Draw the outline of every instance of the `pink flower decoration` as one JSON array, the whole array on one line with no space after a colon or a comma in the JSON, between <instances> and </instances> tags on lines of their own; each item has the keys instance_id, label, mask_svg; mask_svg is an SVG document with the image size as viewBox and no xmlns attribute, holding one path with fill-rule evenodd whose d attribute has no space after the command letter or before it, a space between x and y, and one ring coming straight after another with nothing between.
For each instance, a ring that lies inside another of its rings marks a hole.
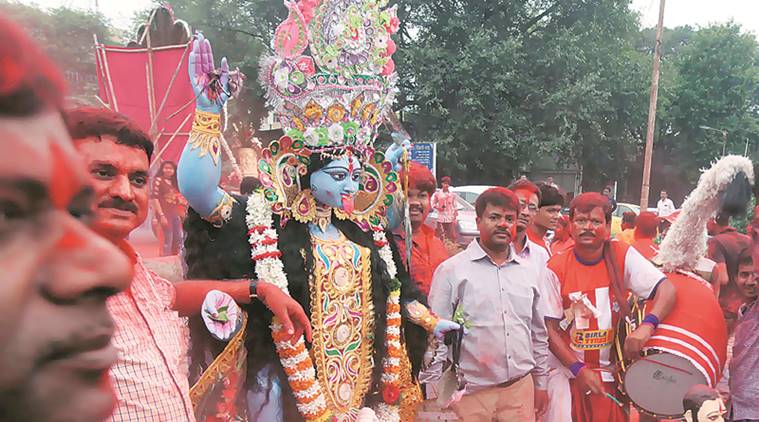
<instances>
[{"instance_id":1,"label":"pink flower decoration","mask_svg":"<svg viewBox=\"0 0 759 422\"><path fill-rule=\"evenodd\" d=\"M395 69L395 65L393 59L389 59L387 63L385 65L382 70L381 75L385 76L389 76L393 73Z\"/></svg>"},{"instance_id":2,"label":"pink flower decoration","mask_svg":"<svg viewBox=\"0 0 759 422\"><path fill-rule=\"evenodd\" d=\"M390 38L388 38L386 51L385 52L385 57L389 57L397 51L397 47L395 42Z\"/></svg>"}]
</instances>

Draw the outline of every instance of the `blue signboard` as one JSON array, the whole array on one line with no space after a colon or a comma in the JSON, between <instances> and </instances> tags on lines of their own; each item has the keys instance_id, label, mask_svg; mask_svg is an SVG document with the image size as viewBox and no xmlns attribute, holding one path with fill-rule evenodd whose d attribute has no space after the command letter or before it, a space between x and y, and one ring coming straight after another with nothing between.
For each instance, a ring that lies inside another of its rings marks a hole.
<instances>
[{"instance_id":1,"label":"blue signboard","mask_svg":"<svg viewBox=\"0 0 759 422\"><path fill-rule=\"evenodd\" d=\"M417 142L419 143L413 143L410 153L410 159L429 168L434 175L436 172L436 143Z\"/></svg>"}]
</instances>

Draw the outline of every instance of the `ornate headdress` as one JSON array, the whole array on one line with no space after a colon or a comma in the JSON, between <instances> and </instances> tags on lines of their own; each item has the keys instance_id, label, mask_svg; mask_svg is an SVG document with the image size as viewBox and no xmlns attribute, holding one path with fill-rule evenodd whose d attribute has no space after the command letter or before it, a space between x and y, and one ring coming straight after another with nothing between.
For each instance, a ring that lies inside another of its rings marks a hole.
<instances>
[{"instance_id":1,"label":"ornate headdress","mask_svg":"<svg viewBox=\"0 0 759 422\"><path fill-rule=\"evenodd\" d=\"M263 58L260 76L270 106L283 128L285 136L265 149L259 166L267 200L273 203L273 211L287 219L309 203L299 194L303 189L298 178L306 173L311 154L317 153L334 158L348 153L361 157L365 167L365 174L355 201L355 211L349 217L366 229L381 225L386 207L392 203L392 194L398 190L397 176L382 153L374 151L373 144L378 127L394 102L396 77L392 57L396 47L390 36L398 30L399 22L394 8L383 10L388 0L303 0L296 2L285 1L290 16L276 29L274 40L274 54Z\"/></svg>"}]
</instances>

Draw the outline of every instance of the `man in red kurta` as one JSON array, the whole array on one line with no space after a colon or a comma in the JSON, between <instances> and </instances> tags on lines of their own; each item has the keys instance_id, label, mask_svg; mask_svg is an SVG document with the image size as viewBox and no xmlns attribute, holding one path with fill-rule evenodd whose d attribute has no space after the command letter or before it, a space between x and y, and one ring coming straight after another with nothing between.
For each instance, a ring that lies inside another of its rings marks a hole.
<instances>
[{"instance_id":1,"label":"man in red kurta","mask_svg":"<svg viewBox=\"0 0 759 422\"><path fill-rule=\"evenodd\" d=\"M658 323L668 315L675 302L675 289L660 271L630 246L617 241L608 241L612 208L608 198L597 193L585 193L574 199L570 207L570 225L575 243L574 248L552 257L545 272L543 287L545 291L547 309L546 318L550 348L571 375L572 417L574 422L620 422L626 420L622 409L608 396L616 394L615 367L612 349L617 321L627 310L626 293L631 291L638 296L652 300L652 304L640 327L627 336L624 346L625 355L629 358L638 357L643 346L653 334ZM614 263L617 282L611 279L606 265L607 261ZM618 302L616 297L622 297L624 302Z\"/></svg>"},{"instance_id":2,"label":"man in red kurta","mask_svg":"<svg viewBox=\"0 0 759 422\"><path fill-rule=\"evenodd\" d=\"M408 195L409 217L412 230L412 239L411 264L409 271L411 278L416 282L418 287L426 296L429 292L432 277L439 264L446 260L449 256L444 244L436 235L434 229L427 225L425 221L430 212L431 207L430 198L435 193L436 185L435 178L427 167L411 161L408 172ZM395 241L408 268L406 246L405 233L402 226L394 231Z\"/></svg>"}]
</instances>

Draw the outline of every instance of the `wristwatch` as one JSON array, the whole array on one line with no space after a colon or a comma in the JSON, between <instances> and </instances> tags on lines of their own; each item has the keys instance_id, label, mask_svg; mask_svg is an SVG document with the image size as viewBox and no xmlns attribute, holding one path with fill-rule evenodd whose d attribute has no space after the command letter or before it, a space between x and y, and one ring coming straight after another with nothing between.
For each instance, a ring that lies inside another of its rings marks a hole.
<instances>
[{"instance_id":1,"label":"wristwatch","mask_svg":"<svg viewBox=\"0 0 759 422\"><path fill-rule=\"evenodd\" d=\"M249 282L249 290L250 298L253 299L258 298L257 289L259 282L259 280L255 279L251 279Z\"/></svg>"}]
</instances>

